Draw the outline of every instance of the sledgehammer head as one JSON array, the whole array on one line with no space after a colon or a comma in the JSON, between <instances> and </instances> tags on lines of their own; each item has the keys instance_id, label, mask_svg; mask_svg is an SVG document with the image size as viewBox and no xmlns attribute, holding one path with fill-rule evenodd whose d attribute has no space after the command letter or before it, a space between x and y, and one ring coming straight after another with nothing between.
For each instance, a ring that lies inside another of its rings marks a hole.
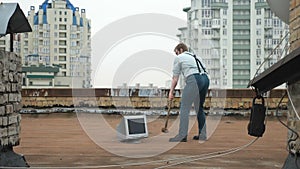
<instances>
[{"instance_id":1,"label":"sledgehammer head","mask_svg":"<svg viewBox=\"0 0 300 169\"><path fill-rule=\"evenodd\" d=\"M166 128L162 128L162 132L167 133L168 133L168 129Z\"/></svg>"}]
</instances>

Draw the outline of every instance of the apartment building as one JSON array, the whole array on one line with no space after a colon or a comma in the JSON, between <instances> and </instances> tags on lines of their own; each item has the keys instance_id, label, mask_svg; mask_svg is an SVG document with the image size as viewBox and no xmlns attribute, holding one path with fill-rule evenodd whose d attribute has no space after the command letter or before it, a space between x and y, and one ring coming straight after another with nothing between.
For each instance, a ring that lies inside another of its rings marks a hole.
<instances>
[{"instance_id":1,"label":"apartment building","mask_svg":"<svg viewBox=\"0 0 300 169\"><path fill-rule=\"evenodd\" d=\"M67 88L87 88L91 87L91 21L87 18L85 9L78 10L80 9L74 6L69 0L45 0L39 7L37 11L33 5L28 13L28 20L31 25L33 31L29 33L25 33L21 34L19 49L19 53L22 58L24 80L23 81L23 87L26 88L69 87Z\"/></svg>"},{"instance_id":2,"label":"apartment building","mask_svg":"<svg viewBox=\"0 0 300 169\"><path fill-rule=\"evenodd\" d=\"M211 81L210 88L216 88L228 89L233 88L246 88L250 80L258 73L262 72L280 59L288 50L288 26L281 21L271 10L266 0L191 0L191 7L184 8L183 11L187 13L187 26L179 29L182 33L178 35L180 41L187 43L193 52L202 57L210 76Z\"/></svg>"},{"instance_id":3,"label":"apartment building","mask_svg":"<svg viewBox=\"0 0 300 169\"><path fill-rule=\"evenodd\" d=\"M6 35L1 37L0 35L0 50L3 51L8 51L12 50L10 48L10 34L8 34ZM20 51L20 34L14 34L13 37L13 51L17 53L21 52Z\"/></svg>"}]
</instances>

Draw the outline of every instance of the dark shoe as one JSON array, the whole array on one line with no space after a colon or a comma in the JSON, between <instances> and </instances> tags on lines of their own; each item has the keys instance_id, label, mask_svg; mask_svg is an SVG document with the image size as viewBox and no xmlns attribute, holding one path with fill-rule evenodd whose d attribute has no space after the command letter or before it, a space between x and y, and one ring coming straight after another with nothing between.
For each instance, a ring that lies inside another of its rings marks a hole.
<instances>
[{"instance_id":1,"label":"dark shoe","mask_svg":"<svg viewBox=\"0 0 300 169\"><path fill-rule=\"evenodd\" d=\"M177 136L174 137L169 139L169 142L187 142L187 137L181 137L177 135Z\"/></svg>"},{"instance_id":2,"label":"dark shoe","mask_svg":"<svg viewBox=\"0 0 300 169\"><path fill-rule=\"evenodd\" d=\"M207 137L196 135L193 137L193 140L202 140L206 141L207 139Z\"/></svg>"}]
</instances>

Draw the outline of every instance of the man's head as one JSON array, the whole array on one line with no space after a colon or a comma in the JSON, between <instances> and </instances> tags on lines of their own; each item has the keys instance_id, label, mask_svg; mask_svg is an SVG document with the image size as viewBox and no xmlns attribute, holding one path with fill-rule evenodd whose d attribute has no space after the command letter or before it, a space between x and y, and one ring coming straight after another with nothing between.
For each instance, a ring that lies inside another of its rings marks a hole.
<instances>
[{"instance_id":1,"label":"man's head","mask_svg":"<svg viewBox=\"0 0 300 169\"><path fill-rule=\"evenodd\" d=\"M175 48L174 51L176 55L178 55L186 51L188 51L188 47L183 43L179 43Z\"/></svg>"}]
</instances>

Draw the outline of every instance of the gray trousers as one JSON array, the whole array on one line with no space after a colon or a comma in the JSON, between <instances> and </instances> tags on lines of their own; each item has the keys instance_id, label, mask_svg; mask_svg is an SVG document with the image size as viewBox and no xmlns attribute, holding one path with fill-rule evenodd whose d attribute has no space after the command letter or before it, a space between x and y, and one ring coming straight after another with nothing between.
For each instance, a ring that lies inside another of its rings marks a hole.
<instances>
[{"instance_id":1,"label":"gray trousers","mask_svg":"<svg viewBox=\"0 0 300 169\"><path fill-rule=\"evenodd\" d=\"M198 126L198 131L200 136L201 133L201 137L206 137L206 122L205 113L203 109L203 104L204 104L209 85L209 80L207 75L205 74L194 74L189 76L188 76L186 80L186 84L183 90L180 107L180 116L179 135L180 137L184 137L188 135L189 117L190 111L192 107L193 102L194 104L195 110L197 114Z\"/></svg>"}]
</instances>

